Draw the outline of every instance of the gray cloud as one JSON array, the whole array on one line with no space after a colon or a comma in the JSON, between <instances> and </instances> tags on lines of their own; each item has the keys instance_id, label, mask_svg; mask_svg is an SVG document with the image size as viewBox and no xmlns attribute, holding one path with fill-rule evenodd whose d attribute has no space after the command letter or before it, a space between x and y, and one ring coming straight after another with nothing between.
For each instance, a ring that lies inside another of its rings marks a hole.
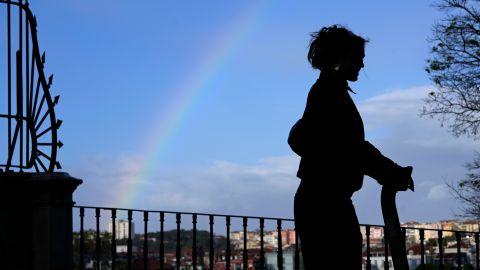
<instances>
[{"instance_id":1,"label":"gray cloud","mask_svg":"<svg viewBox=\"0 0 480 270\"><path fill-rule=\"evenodd\" d=\"M248 164L241 164L224 160L217 160L203 167L157 168L148 182L138 183L144 162L141 157L124 155L116 158L98 156L86 159L82 166L73 171L74 176L84 178L85 182L75 194L78 204L163 210L258 216L284 217L289 218L293 217L293 198L299 182L295 175L299 160L297 156L291 155L265 158ZM471 159L476 145L473 141L463 138L455 138L449 134L434 120L417 116L422 104L422 99L430 87L417 87L395 91L358 102L359 109L365 122L367 138L387 156L401 165L412 165L414 169L413 177L416 183L416 192L400 192L397 197L397 203L401 220L436 221L453 217L458 205L448 192L444 182L462 178L465 172L463 164ZM354 195L354 200L361 223L382 224L380 201L380 185L366 176L364 187ZM131 205L116 205L133 190L140 188L138 194Z\"/></svg>"},{"instance_id":2,"label":"gray cloud","mask_svg":"<svg viewBox=\"0 0 480 270\"><path fill-rule=\"evenodd\" d=\"M252 164L247 165L221 160L216 161L205 167L198 167L158 169L147 183L135 183L141 173L141 166L142 162L140 158L122 156L117 159L107 159L103 157L89 158L80 169L72 171L75 176L86 180L75 194L78 204L101 206L124 207L173 211L200 212L223 214L248 215L281 217L292 218L293 196L299 181L295 176L298 160L296 156L272 157L263 159ZM117 205L127 201L121 197L130 196L131 191L139 189L133 205ZM104 173L114 171L118 168L117 173Z\"/></svg>"},{"instance_id":3,"label":"gray cloud","mask_svg":"<svg viewBox=\"0 0 480 270\"><path fill-rule=\"evenodd\" d=\"M453 217L459 208L458 202L454 200L448 192L445 182L455 181L463 177L465 173L464 164L472 159L477 145L473 140L466 138L456 138L441 127L439 122L427 117L418 117L424 99L432 88L431 86L422 86L396 90L359 102L359 110L363 117L365 124L367 138L382 151L382 153L401 165L410 165L414 167L413 175L416 185L416 192L402 192L397 195L397 202L401 220L436 221ZM360 219L366 222L381 222L380 215L381 211L378 203L380 191L380 187L373 187L368 184L357 196L357 202Z\"/></svg>"}]
</instances>

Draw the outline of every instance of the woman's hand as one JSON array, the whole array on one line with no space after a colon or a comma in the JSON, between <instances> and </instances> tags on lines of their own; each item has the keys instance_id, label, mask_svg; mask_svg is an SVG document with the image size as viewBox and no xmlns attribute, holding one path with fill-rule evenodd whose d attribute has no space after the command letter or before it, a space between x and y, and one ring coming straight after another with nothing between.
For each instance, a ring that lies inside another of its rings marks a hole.
<instances>
[{"instance_id":1,"label":"woman's hand","mask_svg":"<svg viewBox=\"0 0 480 270\"><path fill-rule=\"evenodd\" d=\"M384 185L391 185L398 191L405 191L408 189L414 191L414 183L411 175L413 170L413 166L409 166L403 167L399 166L394 170L391 171L391 174L388 181L385 181Z\"/></svg>"}]
</instances>

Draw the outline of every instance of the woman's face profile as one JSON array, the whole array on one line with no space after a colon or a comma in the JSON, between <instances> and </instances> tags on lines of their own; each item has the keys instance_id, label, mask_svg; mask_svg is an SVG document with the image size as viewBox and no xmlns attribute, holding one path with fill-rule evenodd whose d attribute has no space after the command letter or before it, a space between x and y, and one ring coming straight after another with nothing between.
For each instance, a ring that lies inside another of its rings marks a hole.
<instances>
[{"instance_id":1,"label":"woman's face profile","mask_svg":"<svg viewBox=\"0 0 480 270\"><path fill-rule=\"evenodd\" d=\"M344 58L341 64L341 68L340 70L344 78L345 79L349 81L357 81L360 70L364 67L364 63L363 61L365 56L363 48L362 50L350 53Z\"/></svg>"}]
</instances>

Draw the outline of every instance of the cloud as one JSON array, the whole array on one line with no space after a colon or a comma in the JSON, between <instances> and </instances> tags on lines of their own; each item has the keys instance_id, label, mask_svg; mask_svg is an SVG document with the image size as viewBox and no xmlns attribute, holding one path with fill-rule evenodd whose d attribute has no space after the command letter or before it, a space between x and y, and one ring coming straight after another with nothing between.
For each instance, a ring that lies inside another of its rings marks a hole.
<instances>
[{"instance_id":1,"label":"cloud","mask_svg":"<svg viewBox=\"0 0 480 270\"><path fill-rule=\"evenodd\" d=\"M142 165L141 158L122 156L114 160L103 157L89 158L82 168L74 172L86 180L76 194L77 204L172 211L201 212L243 215L252 215L286 217L292 217L293 197L299 182L295 176L299 159L295 156L286 156L266 158L250 164L240 164L222 160L215 161L204 167L159 168L151 175L156 175L147 182L140 183L135 182L141 172ZM138 194L131 205L117 205L123 202L122 198L138 190Z\"/></svg>"},{"instance_id":2,"label":"cloud","mask_svg":"<svg viewBox=\"0 0 480 270\"><path fill-rule=\"evenodd\" d=\"M104 155L93 155L84 157L74 166L70 166L69 172L72 176L83 180L83 184L79 186L74 194L74 198L78 204L97 206L114 207L122 207L114 204L117 200L119 192L125 192L135 186L148 184L147 182L139 183L136 177L142 169L142 156L122 154L116 157Z\"/></svg>"},{"instance_id":3,"label":"cloud","mask_svg":"<svg viewBox=\"0 0 480 270\"><path fill-rule=\"evenodd\" d=\"M75 194L78 204L160 210L238 215L280 217L289 218L293 217L293 200L299 180L296 176L299 158L293 155L267 157L247 164L220 159L203 166L194 166L188 165L156 169L148 181L138 182L144 163L143 158L135 155L124 155L117 157L96 156L86 159L82 165L73 171L76 177L83 178L85 182ZM357 103L365 123L367 138L385 155L401 165L410 165L414 167L413 175L416 185L416 192L400 192L396 198L401 221L412 220L431 222L454 217L451 210L459 207L458 203L450 196L444 183L464 177L465 170L463 165L472 158L476 143L465 138L456 138L450 135L433 120L428 118L420 118L418 114L423 98L430 87L426 86L393 91ZM366 176L364 187L353 196L360 223L383 224L380 205L380 187L376 182ZM120 205L121 199L135 191L139 194L128 204Z\"/></svg>"},{"instance_id":4,"label":"cloud","mask_svg":"<svg viewBox=\"0 0 480 270\"><path fill-rule=\"evenodd\" d=\"M451 182L462 178L465 173L464 164L474 157L474 152L477 148L477 143L469 138L456 138L441 127L439 122L428 117L420 117L419 114L424 100L432 86L421 86L404 89L393 90L377 96L358 102L358 108L363 118L366 131L366 137L385 155L402 166L410 165L414 167L413 176L416 186L416 192L402 192L397 195L397 204L401 220L435 221L454 217L453 209L458 209L459 205L448 192L445 181ZM378 198L381 189L368 182L356 198L360 220L364 222L382 223Z\"/></svg>"},{"instance_id":5,"label":"cloud","mask_svg":"<svg viewBox=\"0 0 480 270\"><path fill-rule=\"evenodd\" d=\"M205 168L184 168L179 171L170 171L158 177L158 186L154 196L150 197L150 204L162 205L169 209L195 211L205 211L217 213L243 215L256 215L286 217L291 217L294 193L298 184L298 180L295 176L298 160L295 156L287 156L283 157L275 157L263 159L252 164L240 164L218 159ZM187 200L171 200L165 198L183 198L191 197ZM160 200L163 204L157 204Z\"/></svg>"},{"instance_id":6,"label":"cloud","mask_svg":"<svg viewBox=\"0 0 480 270\"><path fill-rule=\"evenodd\" d=\"M471 139L462 137L457 138L452 135L444 128L440 126L440 122L429 117L420 117L421 108L424 104L424 100L433 87L431 86L420 86L405 89L393 90L389 92L369 98L359 103L358 107L363 117L367 134L371 133L375 136L376 131L382 130L380 138L388 136L387 140L400 139L397 143L405 143L419 147L438 148L474 147L475 143Z\"/></svg>"},{"instance_id":7,"label":"cloud","mask_svg":"<svg viewBox=\"0 0 480 270\"><path fill-rule=\"evenodd\" d=\"M430 188L426 197L427 200L439 200L448 199L449 195L448 188L447 186L443 184L438 184L440 185L436 185Z\"/></svg>"}]
</instances>

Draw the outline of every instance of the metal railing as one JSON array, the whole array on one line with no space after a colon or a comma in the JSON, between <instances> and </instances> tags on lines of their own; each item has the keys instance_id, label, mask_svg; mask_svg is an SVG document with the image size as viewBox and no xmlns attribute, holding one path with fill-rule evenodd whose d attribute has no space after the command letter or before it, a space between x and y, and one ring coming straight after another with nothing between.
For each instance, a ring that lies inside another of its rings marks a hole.
<instances>
[{"instance_id":1,"label":"metal railing","mask_svg":"<svg viewBox=\"0 0 480 270\"><path fill-rule=\"evenodd\" d=\"M459 270L464 269L480 269L479 254L479 236L480 232L436 229L402 226L401 228L405 241L406 249L412 251L410 255L407 251L407 258L409 263L410 269L455 269ZM383 269L387 270L392 269L392 260L389 251L388 242L383 238L379 249L376 243L377 252L372 252L371 237L370 229L375 227L384 229L382 225L375 225L365 224L365 233L364 237L365 247L364 257L365 261L365 269ZM373 267L372 258L372 253L380 254L383 256L382 265L377 264ZM413 232L413 234L408 235L407 231ZM429 239L425 236L428 231Z\"/></svg>"},{"instance_id":2,"label":"metal railing","mask_svg":"<svg viewBox=\"0 0 480 270\"><path fill-rule=\"evenodd\" d=\"M300 248L294 231L294 219L200 213L130 209L102 207L74 206L74 253L75 269L234 269L272 269L302 269ZM406 237L406 249L411 251L408 260L411 269L432 269L430 265L434 265L435 269L480 269L479 256L479 232L473 232L407 227L401 227ZM391 269L391 258L383 235L371 235L371 228L383 229L383 225L362 224L364 237L364 266L366 270L379 269ZM135 234L135 227L141 223L140 233ZM454 248L450 247L453 240Z\"/></svg>"},{"instance_id":3,"label":"metal railing","mask_svg":"<svg viewBox=\"0 0 480 270\"><path fill-rule=\"evenodd\" d=\"M294 243L288 252L294 254L294 269L300 269L298 240L284 239L283 227L285 223L293 224L293 219L198 213L112 208L80 206L73 206L78 209L79 233L74 233L75 263L76 269L195 269L202 267L201 269L241 269L273 269L267 267L265 253L274 251L277 255L275 269L284 269L284 249L286 242ZM208 252L203 251L204 246L198 246L198 226L201 218L207 225L207 230L202 230L202 243L207 242ZM259 243L258 248L249 248L249 226L255 227ZM173 229L168 231L170 235L174 232L174 258L168 257L166 245L172 246L171 239L166 239L166 228L169 224ZM91 223L93 230L85 230L86 222L85 217L87 211L91 211L95 221ZM143 226L142 234L135 235L133 231L135 227L134 220L136 214ZM233 224L242 228L235 233L244 239L231 240ZM266 226L271 227L273 223L275 227L275 236L269 230L268 241L265 233ZM108 230L102 233L101 222L103 216L103 224L108 220ZM233 246L234 242L238 244L238 240L242 240L240 250ZM117 226L121 221L122 229L128 231L119 233ZM184 258L185 248L189 248L189 259ZM126 249L117 249L120 240ZM156 233L151 233L152 225L155 221ZM120 212L124 212L125 219L118 218ZM223 223L224 231L218 228L219 223ZM181 229L189 224L190 230ZM276 241L276 245L272 247L272 238ZM206 264L202 257L208 255ZM205 232L208 232L208 239L205 239ZM122 240L117 238L120 233ZM187 234L188 242L184 239ZM167 221L167 216L172 218ZM107 242L105 237L110 238Z\"/></svg>"}]
</instances>

